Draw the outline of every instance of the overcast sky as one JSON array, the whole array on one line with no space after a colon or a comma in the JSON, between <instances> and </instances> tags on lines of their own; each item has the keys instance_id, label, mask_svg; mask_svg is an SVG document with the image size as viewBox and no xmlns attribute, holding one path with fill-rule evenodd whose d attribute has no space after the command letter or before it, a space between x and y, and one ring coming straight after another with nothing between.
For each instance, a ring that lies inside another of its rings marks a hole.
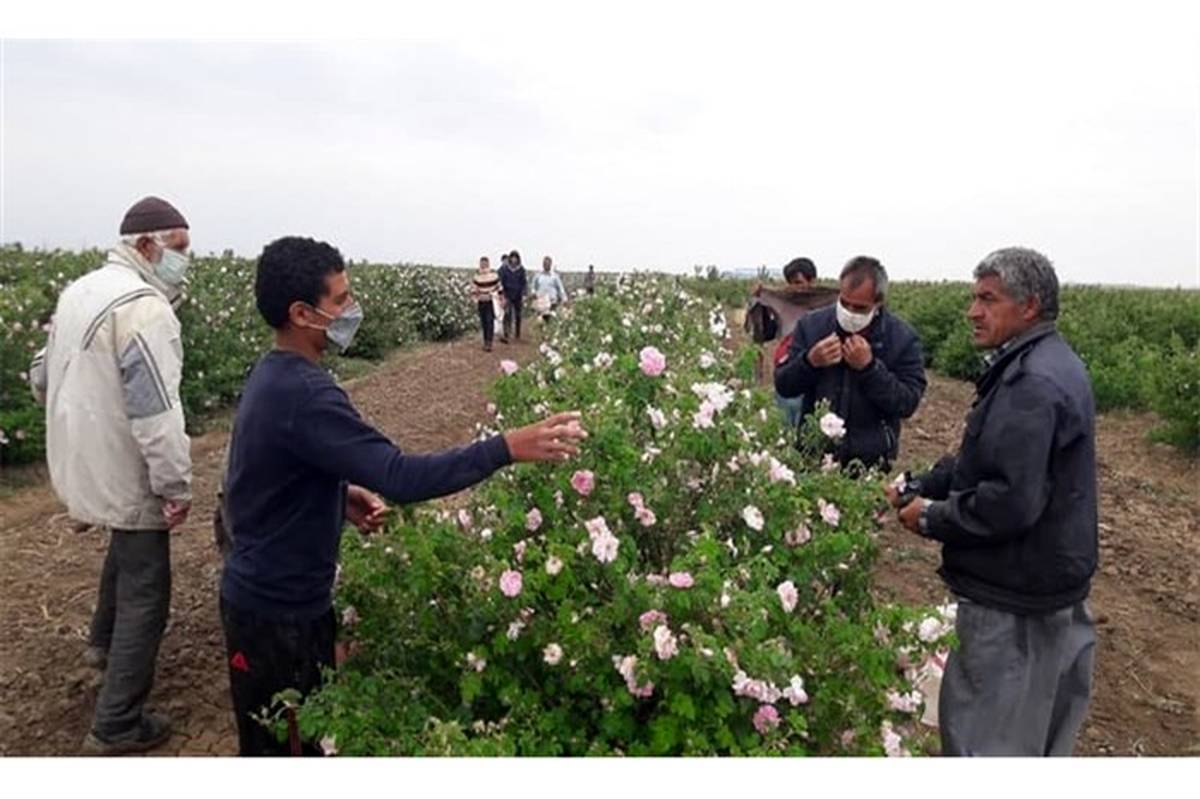
<instances>
[{"instance_id":1,"label":"overcast sky","mask_svg":"<svg viewBox=\"0 0 1200 799\"><path fill-rule=\"evenodd\" d=\"M689 270L693 264L778 267L795 255L811 255L825 275L859 252L880 257L895 279L965 278L984 254L1002 245L1023 244L1046 252L1065 281L1200 286L1200 75L1195 14L1180 5L1131 4L1126 10L1006 3L964 13L958 4L841 5L779 18L750 3L662 8L591 2L585 10L484 6L358 23L360 31L389 39L15 40L2 43L3 126L0 239L35 246L108 245L127 206L146 193L164 195L188 216L197 252L232 250L253 257L275 236L298 233L326 239L355 259L463 264L516 247L529 265L549 253L566 268ZM182 17L173 35L206 35Z\"/></svg>"}]
</instances>

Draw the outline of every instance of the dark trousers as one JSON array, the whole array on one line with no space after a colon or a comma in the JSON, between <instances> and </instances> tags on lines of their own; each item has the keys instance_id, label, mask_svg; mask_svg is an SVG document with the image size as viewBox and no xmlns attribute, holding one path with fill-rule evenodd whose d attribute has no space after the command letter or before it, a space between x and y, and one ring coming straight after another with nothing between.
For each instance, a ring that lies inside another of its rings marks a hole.
<instances>
[{"instance_id":1,"label":"dark trousers","mask_svg":"<svg viewBox=\"0 0 1200 799\"><path fill-rule=\"evenodd\" d=\"M515 326L515 337L520 340L521 334L522 304L522 299L513 300L509 299L505 307L503 319L503 329L505 338L507 338L512 334Z\"/></svg>"},{"instance_id":2,"label":"dark trousers","mask_svg":"<svg viewBox=\"0 0 1200 799\"><path fill-rule=\"evenodd\" d=\"M166 530L144 531L113 530L101 575L97 605L90 627L89 643L107 651L107 663L95 710L92 730L101 740L114 741L138 730L145 702L152 688L157 656L169 611L171 588L169 534Z\"/></svg>"},{"instance_id":3,"label":"dark trousers","mask_svg":"<svg viewBox=\"0 0 1200 799\"><path fill-rule=\"evenodd\" d=\"M959 598L956 625L959 647L950 653L940 689L938 715L944 756L1070 756L1089 704L1096 643L1095 629L1086 601L1043 615L1016 615Z\"/></svg>"},{"instance_id":4,"label":"dark trousers","mask_svg":"<svg viewBox=\"0 0 1200 799\"><path fill-rule=\"evenodd\" d=\"M222 596L220 609L226 644L227 661L241 756L278 756L291 754L288 743L279 741L272 730L255 721L251 714L264 715L270 708L273 695L292 687L305 696L321 687L321 667L335 667L336 620L332 609L312 620L292 617L270 618L232 606ZM320 750L311 743L303 743L301 752L306 755L321 755Z\"/></svg>"},{"instance_id":5,"label":"dark trousers","mask_svg":"<svg viewBox=\"0 0 1200 799\"><path fill-rule=\"evenodd\" d=\"M484 343L489 346L493 343L494 335L495 314L494 307L491 301L477 303L478 312L482 329Z\"/></svg>"}]
</instances>

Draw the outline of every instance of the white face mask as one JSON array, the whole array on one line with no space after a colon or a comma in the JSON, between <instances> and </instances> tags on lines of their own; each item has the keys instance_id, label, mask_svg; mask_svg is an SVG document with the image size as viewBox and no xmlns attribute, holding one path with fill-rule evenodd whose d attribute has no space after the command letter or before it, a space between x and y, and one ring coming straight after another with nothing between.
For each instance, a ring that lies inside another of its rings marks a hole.
<instances>
[{"instance_id":1,"label":"white face mask","mask_svg":"<svg viewBox=\"0 0 1200 799\"><path fill-rule=\"evenodd\" d=\"M876 314L878 308L873 308L869 313L855 313L846 308L839 299L836 309L836 314L838 323L842 329L849 333L855 334L860 332L869 326Z\"/></svg>"}]
</instances>

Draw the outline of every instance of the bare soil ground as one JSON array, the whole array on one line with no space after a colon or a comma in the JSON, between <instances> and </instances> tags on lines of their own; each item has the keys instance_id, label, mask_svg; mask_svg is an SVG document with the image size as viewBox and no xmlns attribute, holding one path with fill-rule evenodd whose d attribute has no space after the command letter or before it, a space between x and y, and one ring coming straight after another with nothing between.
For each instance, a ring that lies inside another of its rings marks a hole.
<instances>
[{"instance_id":1,"label":"bare soil ground","mask_svg":"<svg viewBox=\"0 0 1200 799\"><path fill-rule=\"evenodd\" d=\"M1196 461L1144 438L1153 416L1110 413L1100 418L1098 433L1101 489L1101 568L1094 581L1092 608L1098 622L1099 648L1092 708L1078 744L1080 754L1200 755L1200 470ZM80 661L107 541L100 533L75 534L48 486L35 474L30 486L13 489L0 498L0 593L4 598L0 624L0 755L65 755L76 754L90 722L101 675ZM163 641L151 705L170 714L177 728L173 739L155 755L233 754L236 744L216 601L219 564L209 527L225 432L214 432L193 440L196 506L189 522L172 538L174 582L171 621ZM504 356L525 362L537 354L531 342L483 353L474 338L397 353L374 372L348 386L361 412L407 450L428 451L467 441L485 414L486 392ZM932 376L922 407L906 427L900 467L922 467L956 446L973 390L969 384ZM880 596L911 602L943 601L947 593L937 577L938 549L889 522L883 530L877 574Z\"/></svg>"}]
</instances>

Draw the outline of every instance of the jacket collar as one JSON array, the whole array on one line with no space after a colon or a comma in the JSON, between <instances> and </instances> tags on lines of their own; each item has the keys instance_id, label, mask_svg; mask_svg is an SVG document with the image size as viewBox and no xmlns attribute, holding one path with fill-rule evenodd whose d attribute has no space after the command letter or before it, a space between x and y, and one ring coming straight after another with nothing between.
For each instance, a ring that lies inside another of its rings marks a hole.
<instances>
[{"instance_id":1,"label":"jacket collar","mask_svg":"<svg viewBox=\"0 0 1200 799\"><path fill-rule=\"evenodd\" d=\"M1036 342L1047 336L1057 332L1056 324L1052 319L1038 323L1029 329L1003 343L984 358L985 370L978 383L981 386L988 383L1003 372L1019 355L1027 350Z\"/></svg>"},{"instance_id":2,"label":"jacket collar","mask_svg":"<svg viewBox=\"0 0 1200 799\"><path fill-rule=\"evenodd\" d=\"M170 287L155 274L153 265L144 258L136 248L121 241L108 253L108 263L113 264L127 268L136 273L141 279L164 295L173 308L178 308L186 298L187 279L181 287Z\"/></svg>"}]
</instances>

